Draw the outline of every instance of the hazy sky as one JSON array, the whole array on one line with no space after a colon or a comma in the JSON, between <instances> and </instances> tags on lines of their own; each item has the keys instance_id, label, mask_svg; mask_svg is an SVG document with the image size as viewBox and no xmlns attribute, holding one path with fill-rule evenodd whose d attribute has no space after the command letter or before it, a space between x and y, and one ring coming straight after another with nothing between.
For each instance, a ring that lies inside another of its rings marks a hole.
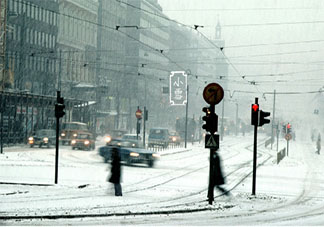
<instances>
[{"instance_id":1,"label":"hazy sky","mask_svg":"<svg viewBox=\"0 0 324 227\"><path fill-rule=\"evenodd\" d=\"M187 25L204 25L199 30L208 37L214 38L214 29L219 18L222 28L222 36L226 43L225 52L231 62L237 69L238 73L231 67L229 76L240 80L242 76L246 76L246 80L258 82L258 86L245 86L233 84L233 90L236 86L244 89L265 92L274 90L281 91L312 91L317 90L324 85L324 10L324 1L320 0L158 0L164 11L169 17ZM298 106L303 107L304 99L310 100L315 96L309 95L305 98L293 96L280 98L286 98L287 106L291 105L293 100ZM273 105L269 101L268 106ZM273 74L267 76L263 74Z\"/></svg>"}]
</instances>

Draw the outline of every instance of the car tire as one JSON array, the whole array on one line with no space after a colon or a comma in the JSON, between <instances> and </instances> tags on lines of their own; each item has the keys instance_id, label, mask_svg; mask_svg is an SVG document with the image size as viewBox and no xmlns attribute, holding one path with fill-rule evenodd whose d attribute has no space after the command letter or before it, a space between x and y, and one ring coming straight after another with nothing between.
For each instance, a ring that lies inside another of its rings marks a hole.
<instances>
[{"instance_id":1,"label":"car tire","mask_svg":"<svg viewBox=\"0 0 324 227\"><path fill-rule=\"evenodd\" d=\"M154 165L154 160L149 160L148 163L148 165L151 169Z\"/></svg>"},{"instance_id":2,"label":"car tire","mask_svg":"<svg viewBox=\"0 0 324 227\"><path fill-rule=\"evenodd\" d=\"M42 146L42 144L39 144L39 148L43 147Z\"/></svg>"},{"instance_id":3,"label":"car tire","mask_svg":"<svg viewBox=\"0 0 324 227\"><path fill-rule=\"evenodd\" d=\"M33 148L34 146L35 145L30 145L30 148Z\"/></svg>"}]
</instances>

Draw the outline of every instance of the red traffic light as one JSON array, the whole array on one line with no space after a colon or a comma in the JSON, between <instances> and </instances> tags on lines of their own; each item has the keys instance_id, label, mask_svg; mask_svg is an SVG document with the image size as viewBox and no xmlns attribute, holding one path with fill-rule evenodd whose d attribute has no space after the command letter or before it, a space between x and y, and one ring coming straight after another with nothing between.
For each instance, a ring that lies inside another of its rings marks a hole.
<instances>
[{"instance_id":1,"label":"red traffic light","mask_svg":"<svg viewBox=\"0 0 324 227\"><path fill-rule=\"evenodd\" d=\"M288 130L289 128L290 130L291 126L288 122L287 127Z\"/></svg>"},{"instance_id":2,"label":"red traffic light","mask_svg":"<svg viewBox=\"0 0 324 227\"><path fill-rule=\"evenodd\" d=\"M254 112L258 111L259 107L259 105L258 104L254 104L253 103L252 108Z\"/></svg>"}]
</instances>

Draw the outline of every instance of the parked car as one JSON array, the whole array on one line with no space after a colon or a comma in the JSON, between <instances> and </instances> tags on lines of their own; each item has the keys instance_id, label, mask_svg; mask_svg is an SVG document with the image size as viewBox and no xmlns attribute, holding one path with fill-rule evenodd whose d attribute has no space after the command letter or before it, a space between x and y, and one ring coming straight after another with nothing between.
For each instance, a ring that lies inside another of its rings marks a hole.
<instances>
[{"instance_id":1,"label":"parked car","mask_svg":"<svg viewBox=\"0 0 324 227\"><path fill-rule=\"evenodd\" d=\"M117 139L112 139L109 145L104 146L99 148L99 155L103 157L105 162L107 162L111 160L111 152L113 147L119 147L120 149L120 155L121 161L128 163L126 164L139 163L146 163L149 167L153 167L156 160L159 158L159 154L157 152L144 149L141 145L140 141L129 140Z\"/></svg>"},{"instance_id":2,"label":"parked car","mask_svg":"<svg viewBox=\"0 0 324 227\"><path fill-rule=\"evenodd\" d=\"M169 130L165 128L151 128L149 132L148 143L148 147L161 146L164 148L168 147L170 141L170 137Z\"/></svg>"},{"instance_id":3,"label":"parked car","mask_svg":"<svg viewBox=\"0 0 324 227\"><path fill-rule=\"evenodd\" d=\"M178 145L180 145L181 142L181 138L179 134L175 131L171 131L170 134L170 143Z\"/></svg>"},{"instance_id":4,"label":"parked car","mask_svg":"<svg viewBox=\"0 0 324 227\"><path fill-rule=\"evenodd\" d=\"M95 141L94 137L92 133L84 132L80 132L75 139L72 139L71 144L73 151L74 149L87 150L94 150L95 148Z\"/></svg>"},{"instance_id":5,"label":"parked car","mask_svg":"<svg viewBox=\"0 0 324 227\"><path fill-rule=\"evenodd\" d=\"M43 146L51 147L49 146L54 145L55 145L56 141L56 131L51 129L39 129L41 130L37 130L34 135L28 138L28 142L31 148L32 147L36 145L37 145L41 148Z\"/></svg>"},{"instance_id":6,"label":"parked car","mask_svg":"<svg viewBox=\"0 0 324 227\"><path fill-rule=\"evenodd\" d=\"M60 135L60 140L63 145L66 144L70 145L72 140L76 138L80 132L89 132L87 124L80 122L64 122L62 125L62 127Z\"/></svg>"}]
</instances>

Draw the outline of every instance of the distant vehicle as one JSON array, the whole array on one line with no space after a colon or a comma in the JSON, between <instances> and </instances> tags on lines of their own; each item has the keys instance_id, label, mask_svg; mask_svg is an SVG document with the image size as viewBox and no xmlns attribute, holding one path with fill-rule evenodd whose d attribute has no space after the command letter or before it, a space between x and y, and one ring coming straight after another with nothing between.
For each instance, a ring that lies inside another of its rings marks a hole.
<instances>
[{"instance_id":1,"label":"distant vehicle","mask_svg":"<svg viewBox=\"0 0 324 227\"><path fill-rule=\"evenodd\" d=\"M60 136L60 140L63 145L66 144L71 144L71 141L77 137L79 133L84 132L89 132L89 130L87 124L80 122L64 122L62 125L61 133Z\"/></svg>"},{"instance_id":2,"label":"distant vehicle","mask_svg":"<svg viewBox=\"0 0 324 227\"><path fill-rule=\"evenodd\" d=\"M112 140L113 139L119 139L123 137L123 135L127 133L127 130L112 130L111 133L108 134L104 136L104 139L106 143L106 145L110 145L109 144Z\"/></svg>"},{"instance_id":3,"label":"distant vehicle","mask_svg":"<svg viewBox=\"0 0 324 227\"><path fill-rule=\"evenodd\" d=\"M187 121L187 140L191 142L198 141L199 139L199 132L197 129L198 122L193 118L188 118ZM185 140L185 136L186 132L185 133L186 125L185 127L186 119L184 118L177 118L176 121L175 129L176 131L180 136L182 140Z\"/></svg>"},{"instance_id":4,"label":"distant vehicle","mask_svg":"<svg viewBox=\"0 0 324 227\"><path fill-rule=\"evenodd\" d=\"M111 156L112 148L115 147L119 147L120 149L120 155L121 161L128 163L126 164L139 163L147 163L148 167L153 167L155 162L159 156L156 152L144 149L141 145L140 141L129 140L117 139L112 139L109 145L104 146L99 148L99 155L103 157L105 162L107 162L111 160Z\"/></svg>"},{"instance_id":5,"label":"distant vehicle","mask_svg":"<svg viewBox=\"0 0 324 227\"><path fill-rule=\"evenodd\" d=\"M123 140L136 140L134 141L139 140L139 141L143 139L141 137L139 134L137 137L137 134L124 134L122 137Z\"/></svg>"},{"instance_id":6,"label":"distant vehicle","mask_svg":"<svg viewBox=\"0 0 324 227\"><path fill-rule=\"evenodd\" d=\"M149 132L148 141L148 147L161 146L164 148L167 148L169 144L170 140L170 137L169 130L165 128L151 128Z\"/></svg>"},{"instance_id":7,"label":"distant vehicle","mask_svg":"<svg viewBox=\"0 0 324 227\"><path fill-rule=\"evenodd\" d=\"M71 144L73 151L74 149L87 150L94 150L95 148L95 141L94 137L92 133L84 132L79 132L76 138L74 139L72 139Z\"/></svg>"},{"instance_id":8,"label":"distant vehicle","mask_svg":"<svg viewBox=\"0 0 324 227\"><path fill-rule=\"evenodd\" d=\"M36 145L37 145L41 148L43 146L51 147L49 146L54 145L55 145L56 141L56 132L55 130L47 129L39 129L41 130L37 130L35 134L32 136L28 138L28 142L31 148L32 147Z\"/></svg>"},{"instance_id":9,"label":"distant vehicle","mask_svg":"<svg viewBox=\"0 0 324 227\"><path fill-rule=\"evenodd\" d=\"M180 144L182 140L180 136L177 132L173 131L171 131L170 134L170 143L178 145L180 145Z\"/></svg>"}]
</instances>

